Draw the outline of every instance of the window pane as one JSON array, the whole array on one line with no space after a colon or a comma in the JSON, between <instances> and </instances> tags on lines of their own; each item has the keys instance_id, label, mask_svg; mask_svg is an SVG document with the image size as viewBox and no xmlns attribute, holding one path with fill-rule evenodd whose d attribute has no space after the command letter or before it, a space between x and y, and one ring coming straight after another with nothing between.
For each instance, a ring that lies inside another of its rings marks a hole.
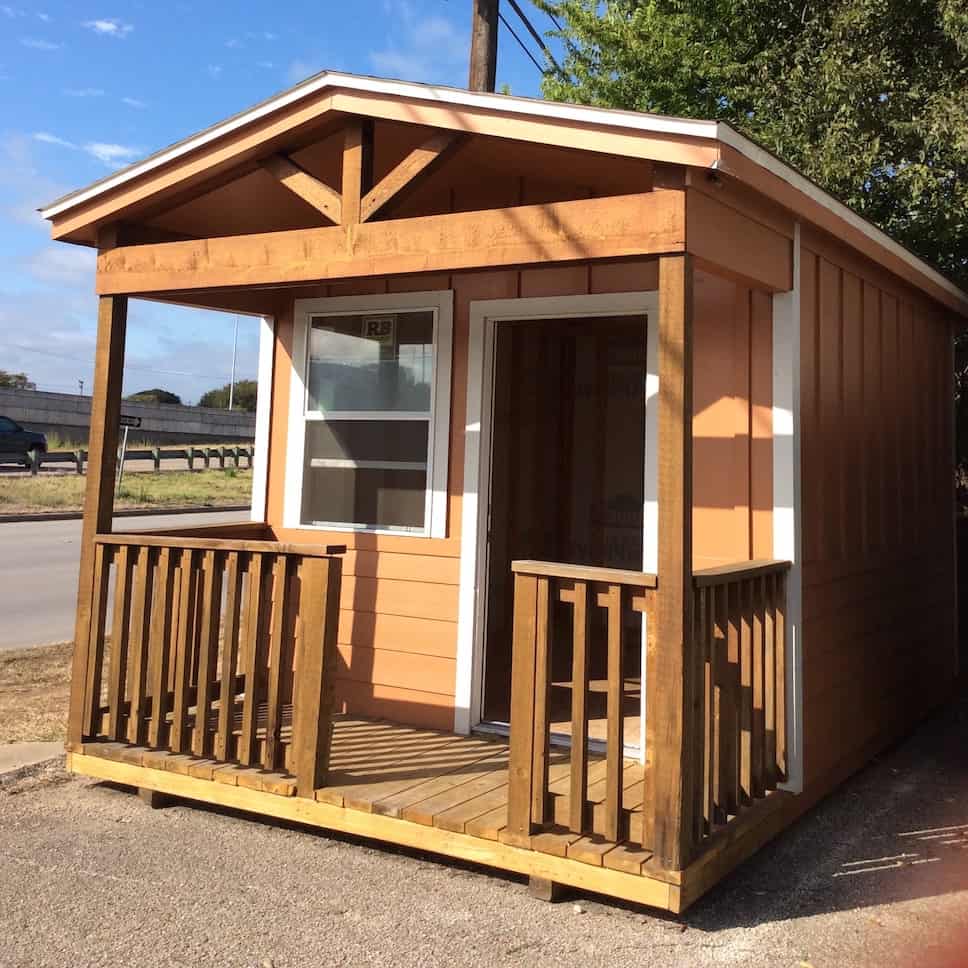
<instances>
[{"instance_id":1,"label":"window pane","mask_svg":"<svg viewBox=\"0 0 968 968\"><path fill-rule=\"evenodd\" d=\"M429 424L425 419L412 420L353 420L306 421L306 458L336 460L406 462L427 462Z\"/></svg>"},{"instance_id":2,"label":"window pane","mask_svg":"<svg viewBox=\"0 0 968 968\"><path fill-rule=\"evenodd\" d=\"M429 412L431 403L434 313L430 311L323 317L314 317L311 322L308 373L308 410L313 411L404 411Z\"/></svg>"},{"instance_id":3,"label":"window pane","mask_svg":"<svg viewBox=\"0 0 968 968\"><path fill-rule=\"evenodd\" d=\"M302 524L338 523L391 529L395 528L421 530L425 523L426 471L312 467L307 464L304 480Z\"/></svg>"}]
</instances>

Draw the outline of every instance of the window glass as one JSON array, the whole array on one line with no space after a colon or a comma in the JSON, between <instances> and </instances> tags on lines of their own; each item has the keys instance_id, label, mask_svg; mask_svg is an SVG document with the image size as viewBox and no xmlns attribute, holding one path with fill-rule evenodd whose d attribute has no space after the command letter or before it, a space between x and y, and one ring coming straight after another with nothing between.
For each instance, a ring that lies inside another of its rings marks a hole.
<instances>
[{"instance_id":1,"label":"window glass","mask_svg":"<svg viewBox=\"0 0 968 968\"><path fill-rule=\"evenodd\" d=\"M357 526L385 529L418 530L424 528L427 479L426 471L385 468L354 468L311 466L305 470L303 495L303 519L306 524L353 524Z\"/></svg>"},{"instance_id":2,"label":"window glass","mask_svg":"<svg viewBox=\"0 0 968 968\"><path fill-rule=\"evenodd\" d=\"M431 404L434 312L419 311L330 317L314 317L311 322L309 349L307 410L311 412L380 411L429 412Z\"/></svg>"},{"instance_id":3,"label":"window glass","mask_svg":"<svg viewBox=\"0 0 968 968\"><path fill-rule=\"evenodd\" d=\"M9 419L4 417L0 417L0 432L12 432L17 430L17 425Z\"/></svg>"}]
</instances>

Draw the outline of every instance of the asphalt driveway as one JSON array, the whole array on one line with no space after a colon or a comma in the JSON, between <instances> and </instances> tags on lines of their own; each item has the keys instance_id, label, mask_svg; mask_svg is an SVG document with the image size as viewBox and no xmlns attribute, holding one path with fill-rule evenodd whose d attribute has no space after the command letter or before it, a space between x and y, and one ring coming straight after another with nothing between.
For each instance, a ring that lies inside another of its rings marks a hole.
<instances>
[{"instance_id":1,"label":"asphalt driveway","mask_svg":"<svg viewBox=\"0 0 968 968\"><path fill-rule=\"evenodd\" d=\"M0 966L275 966L538 966L792 966L955 966L968 962L950 948L959 936L968 942L968 704L954 704L842 788L698 903L680 921L638 908L585 897L554 906L531 899L520 880L471 867L202 807L175 806L153 812L129 792L50 769L0 788Z\"/></svg>"}]
</instances>

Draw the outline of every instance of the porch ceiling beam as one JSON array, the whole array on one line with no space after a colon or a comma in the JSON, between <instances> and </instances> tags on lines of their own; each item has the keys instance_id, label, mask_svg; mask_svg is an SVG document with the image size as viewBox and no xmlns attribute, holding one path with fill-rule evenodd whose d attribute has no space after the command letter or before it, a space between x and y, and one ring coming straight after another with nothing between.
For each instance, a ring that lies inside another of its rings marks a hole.
<instances>
[{"instance_id":1,"label":"porch ceiling beam","mask_svg":"<svg viewBox=\"0 0 968 968\"><path fill-rule=\"evenodd\" d=\"M300 167L285 155L277 154L264 159L260 163L261 167L276 179L282 185L336 224L340 224L342 216L342 199L339 193Z\"/></svg>"},{"instance_id":2,"label":"porch ceiling beam","mask_svg":"<svg viewBox=\"0 0 968 968\"><path fill-rule=\"evenodd\" d=\"M424 180L465 141L464 136L454 131L440 130L411 152L373 188L366 194L361 203L360 221L365 222L376 214L388 203L406 189L411 190Z\"/></svg>"},{"instance_id":3,"label":"porch ceiling beam","mask_svg":"<svg viewBox=\"0 0 968 968\"><path fill-rule=\"evenodd\" d=\"M685 250L685 206L682 192L649 193L329 227L118 248L98 256L97 290L101 294L130 294L248 286L274 286L332 279L628 257L680 252Z\"/></svg>"}]
</instances>

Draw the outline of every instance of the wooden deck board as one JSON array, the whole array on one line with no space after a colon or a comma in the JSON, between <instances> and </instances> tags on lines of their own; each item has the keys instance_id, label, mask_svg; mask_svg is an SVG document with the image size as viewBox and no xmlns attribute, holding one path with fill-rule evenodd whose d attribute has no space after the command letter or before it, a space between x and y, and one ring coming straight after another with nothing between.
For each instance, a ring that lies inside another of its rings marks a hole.
<instances>
[{"instance_id":1,"label":"wooden deck board","mask_svg":"<svg viewBox=\"0 0 968 968\"><path fill-rule=\"evenodd\" d=\"M629 819L628 841L614 843L597 834L578 835L559 822L534 833L523 847L507 843L504 836L508 815L508 748L502 741L421 730L383 722L338 717L334 727L332 785L316 791L316 800L297 797L293 776L185 754L113 742L84 743L82 752L71 754L77 772L208 802L234 806L275 817L297 819L316 825L426 849L678 911L733 867L743 845L756 840L756 822L781 829L783 802L777 793L763 801L743 824L712 840L732 848L728 863L702 854L692 866L696 874L662 869L650 849L639 845L643 817L641 764L626 761L623 777L623 808ZM549 767L549 793L558 804L553 816L568 817L569 762L567 752L558 751ZM589 757L588 816L604 804L605 759Z\"/></svg>"}]
</instances>

